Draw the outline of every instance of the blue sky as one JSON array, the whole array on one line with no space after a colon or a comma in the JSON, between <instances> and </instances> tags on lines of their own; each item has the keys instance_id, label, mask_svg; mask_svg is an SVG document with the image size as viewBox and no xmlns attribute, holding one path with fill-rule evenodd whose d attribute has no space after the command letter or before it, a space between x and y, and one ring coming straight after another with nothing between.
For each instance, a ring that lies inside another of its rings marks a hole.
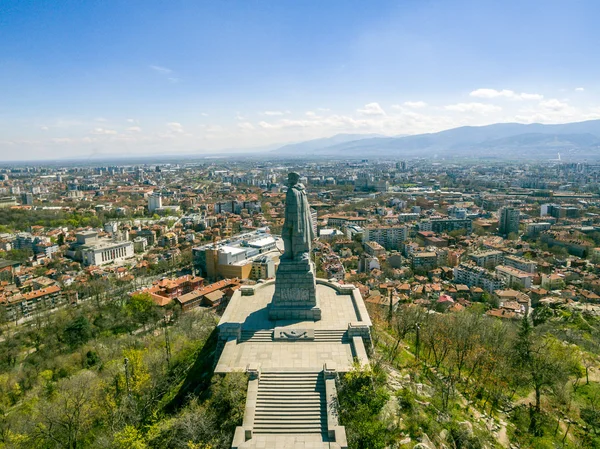
<instances>
[{"instance_id":1,"label":"blue sky","mask_svg":"<svg viewBox=\"0 0 600 449\"><path fill-rule=\"evenodd\" d=\"M255 1L51 0L0 0L0 156L6 160L120 154L166 154L264 146L348 132L353 133L409 134L435 131L461 125L478 125L504 121L556 123L600 118L598 45L600 5L597 1L452 1L404 0L400 1L302 0Z\"/></svg>"}]
</instances>

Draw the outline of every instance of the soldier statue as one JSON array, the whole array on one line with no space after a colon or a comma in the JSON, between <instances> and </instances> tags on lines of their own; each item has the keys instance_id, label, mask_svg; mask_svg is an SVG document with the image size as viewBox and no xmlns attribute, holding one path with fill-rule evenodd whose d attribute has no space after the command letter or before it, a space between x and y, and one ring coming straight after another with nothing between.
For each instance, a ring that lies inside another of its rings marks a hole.
<instances>
[{"instance_id":1,"label":"soldier statue","mask_svg":"<svg viewBox=\"0 0 600 449\"><path fill-rule=\"evenodd\" d=\"M304 185L299 182L300 177L298 173L292 172L288 174L288 188L286 196L285 219L282 230L282 237L284 244L284 250L283 259L294 260L298 261L309 258L312 242L315 237L311 213Z\"/></svg>"}]
</instances>

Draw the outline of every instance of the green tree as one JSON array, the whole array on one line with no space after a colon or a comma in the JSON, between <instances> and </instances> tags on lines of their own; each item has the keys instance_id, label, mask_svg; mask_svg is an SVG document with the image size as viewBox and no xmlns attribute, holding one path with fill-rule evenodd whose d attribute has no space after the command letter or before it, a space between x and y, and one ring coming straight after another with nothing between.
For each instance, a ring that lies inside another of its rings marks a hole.
<instances>
[{"instance_id":1,"label":"green tree","mask_svg":"<svg viewBox=\"0 0 600 449\"><path fill-rule=\"evenodd\" d=\"M392 441L394 436L389 427L389 423L380 418L380 413L389 398L385 385L386 380L384 371L375 364L375 368L355 366L353 370L342 377L338 386L338 411L341 425L346 426L347 435L349 446L356 449L383 449Z\"/></svg>"},{"instance_id":2,"label":"green tree","mask_svg":"<svg viewBox=\"0 0 600 449\"><path fill-rule=\"evenodd\" d=\"M114 441L115 449L147 449L148 445L146 444L145 439L142 433L137 429L133 426L127 424L122 430L116 433L114 437Z\"/></svg>"},{"instance_id":3,"label":"green tree","mask_svg":"<svg viewBox=\"0 0 600 449\"><path fill-rule=\"evenodd\" d=\"M154 318L158 318L158 309L151 296L147 293L142 293L138 294L133 294L127 304L127 310L129 315L138 323L144 326Z\"/></svg>"},{"instance_id":4,"label":"green tree","mask_svg":"<svg viewBox=\"0 0 600 449\"><path fill-rule=\"evenodd\" d=\"M86 316L80 315L69 323L65 328L63 332L63 339L69 346L76 347L86 343L92 336L92 328Z\"/></svg>"}]
</instances>

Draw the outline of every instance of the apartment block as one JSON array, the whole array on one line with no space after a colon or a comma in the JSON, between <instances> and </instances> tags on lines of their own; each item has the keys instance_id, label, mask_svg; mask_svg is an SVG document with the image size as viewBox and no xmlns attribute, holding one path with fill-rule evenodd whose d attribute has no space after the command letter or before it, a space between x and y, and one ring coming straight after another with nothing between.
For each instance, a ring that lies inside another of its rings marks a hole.
<instances>
[{"instance_id":1,"label":"apartment block","mask_svg":"<svg viewBox=\"0 0 600 449\"><path fill-rule=\"evenodd\" d=\"M406 226L383 226L381 227L368 227L364 228L363 241L366 242L377 242L387 250L397 250L401 248L401 244L408 238L408 231Z\"/></svg>"},{"instance_id":2,"label":"apartment block","mask_svg":"<svg viewBox=\"0 0 600 449\"><path fill-rule=\"evenodd\" d=\"M496 267L496 273L497 277L501 279L505 282L508 287L514 287L531 288L533 281L533 274L516 269L515 268L503 265L501 265Z\"/></svg>"}]
</instances>

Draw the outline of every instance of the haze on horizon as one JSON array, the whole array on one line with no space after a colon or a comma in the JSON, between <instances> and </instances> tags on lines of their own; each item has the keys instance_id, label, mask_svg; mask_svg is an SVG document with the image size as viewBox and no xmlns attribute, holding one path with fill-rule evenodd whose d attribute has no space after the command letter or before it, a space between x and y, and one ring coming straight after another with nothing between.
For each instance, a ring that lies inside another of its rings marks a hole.
<instances>
[{"instance_id":1,"label":"haze on horizon","mask_svg":"<svg viewBox=\"0 0 600 449\"><path fill-rule=\"evenodd\" d=\"M330 136L338 133L419 134L465 125L481 125L499 122L560 123L600 118L600 102L597 52L599 3L589 0L575 2L553 1L379 1L367 2L329 1L167 2L132 0L74 2L4 0L0 4L0 157L4 160L32 160L124 154L133 156L267 147L276 144Z\"/></svg>"}]
</instances>

